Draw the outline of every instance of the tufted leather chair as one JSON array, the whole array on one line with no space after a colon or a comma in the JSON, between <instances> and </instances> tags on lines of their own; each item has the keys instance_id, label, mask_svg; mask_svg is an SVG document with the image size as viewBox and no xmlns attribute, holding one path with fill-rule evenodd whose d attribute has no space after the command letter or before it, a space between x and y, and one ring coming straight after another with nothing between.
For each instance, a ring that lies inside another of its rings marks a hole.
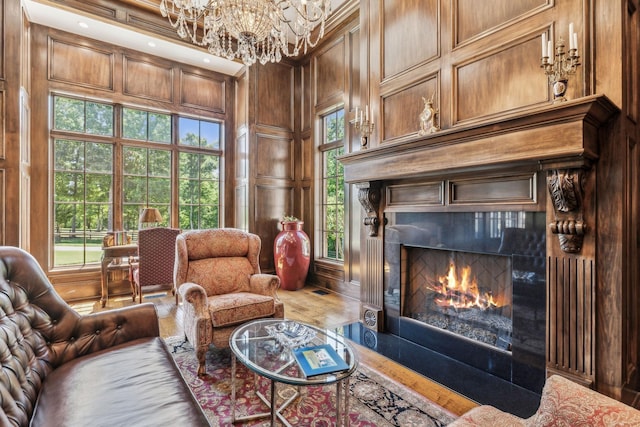
<instances>
[{"instance_id":1,"label":"tufted leather chair","mask_svg":"<svg viewBox=\"0 0 640 427\"><path fill-rule=\"evenodd\" d=\"M178 297L173 280L173 274L175 259L175 244L176 238L180 233L180 229L158 227L139 230L138 238L138 257L137 261L130 260L130 281L132 288L132 297L134 302L137 295L141 304L143 292L172 291L178 304Z\"/></svg>"},{"instance_id":2,"label":"tufted leather chair","mask_svg":"<svg viewBox=\"0 0 640 427\"><path fill-rule=\"evenodd\" d=\"M229 347L229 336L238 325L254 319L271 317L284 318L284 305L279 299L276 292L280 285L279 278L275 275L260 273L259 258L261 242L257 235L230 228L220 229L192 230L180 234L176 240L175 283L183 300L184 324L185 335L196 349L199 364L198 375L205 375L205 356L211 344L219 348Z\"/></svg>"},{"instance_id":3,"label":"tufted leather chair","mask_svg":"<svg viewBox=\"0 0 640 427\"><path fill-rule=\"evenodd\" d=\"M187 425L210 425L181 375L159 334L158 318L154 306L150 303L81 316L61 299L34 258L23 250L13 247L0 247L0 407L0 426L23 426L62 425L66 427L94 425L168 425L180 423ZM154 403L142 409L141 401Z\"/></svg>"}]
</instances>

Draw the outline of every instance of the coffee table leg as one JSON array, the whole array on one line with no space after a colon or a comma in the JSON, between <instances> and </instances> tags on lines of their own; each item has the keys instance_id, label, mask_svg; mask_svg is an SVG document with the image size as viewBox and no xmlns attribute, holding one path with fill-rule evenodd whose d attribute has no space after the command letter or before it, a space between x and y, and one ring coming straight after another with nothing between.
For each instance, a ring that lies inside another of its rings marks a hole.
<instances>
[{"instance_id":1,"label":"coffee table leg","mask_svg":"<svg viewBox=\"0 0 640 427\"><path fill-rule=\"evenodd\" d=\"M276 423L276 412L277 414L276 405L276 385L275 387L276 382L274 380L270 380L271 384L271 395L270 399L271 407L271 427L275 427Z\"/></svg>"},{"instance_id":2,"label":"coffee table leg","mask_svg":"<svg viewBox=\"0 0 640 427\"><path fill-rule=\"evenodd\" d=\"M231 376L232 389L231 402L231 422L234 423L235 421L236 397L236 383L235 379L236 373L236 358L235 353L232 352Z\"/></svg>"},{"instance_id":3,"label":"coffee table leg","mask_svg":"<svg viewBox=\"0 0 640 427\"><path fill-rule=\"evenodd\" d=\"M345 395L344 400L345 398L345 404L344 413L345 421L344 425L347 427L351 426L350 425L349 408L350 390L349 386L350 382L350 377L348 377L344 380L345 384L345 389L344 391Z\"/></svg>"},{"instance_id":4,"label":"coffee table leg","mask_svg":"<svg viewBox=\"0 0 640 427\"><path fill-rule=\"evenodd\" d=\"M341 402L342 381L338 381L337 383L336 381L336 426L338 426L342 425L341 410L342 403Z\"/></svg>"}]
</instances>

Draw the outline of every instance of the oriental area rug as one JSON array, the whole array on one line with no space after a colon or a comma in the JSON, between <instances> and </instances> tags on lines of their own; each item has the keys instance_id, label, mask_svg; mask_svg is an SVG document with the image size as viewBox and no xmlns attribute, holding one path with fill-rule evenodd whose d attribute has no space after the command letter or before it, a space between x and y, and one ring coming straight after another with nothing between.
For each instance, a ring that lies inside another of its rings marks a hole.
<instances>
[{"instance_id":1,"label":"oriental area rug","mask_svg":"<svg viewBox=\"0 0 640 427\"><path fill-rule=\"evenodd\" d=\"M349 413L350 425L354 427L372 427L405 426L436 427L445 426L456 418L453 414L409 389L361 363L358 369L352 376L349 383L350 388ZM181 337L170 337L165 340L168 347L183 375L213 426L265 426L270 424L268 418L231 424L231 353L229 349L219 349L211 348L207 355L207 374L203 377L197 377L197 362L195 352L190 344ZM335 385L331 386L310 386L305 388L299 397L290 404L283 413L292 426L327 427L335 425ZM236 391L237 395L236 414L240 416L268 412L268 409L255 393L253 374L238 361L236 376ZM292 387L278 383L277 388L278 398L285 399L295 391ZM258 388L268 390L268 380L261 379Z\"/></svg>"}]
</instances>

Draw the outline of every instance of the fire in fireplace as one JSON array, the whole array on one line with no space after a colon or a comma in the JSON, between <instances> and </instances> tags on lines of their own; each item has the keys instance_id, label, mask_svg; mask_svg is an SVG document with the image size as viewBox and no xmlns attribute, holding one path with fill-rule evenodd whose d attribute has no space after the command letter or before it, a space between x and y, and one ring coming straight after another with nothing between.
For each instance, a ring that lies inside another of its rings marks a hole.
<instances>
[{"instance_id":1,"label":"fire in fireplace","mask_svg":"<svg viewBox=\"0 0 640 427\"><path fill-rule=\"evenodd\" d=\"M405 305L407 309L404 315L438 328L493 346L506 350L511 350L512 323L511 314L512 304L510 257L500 256L496 257L483 254L414 247L406 250L410 273L408 299Z\"/></svg>"}]
</instances>

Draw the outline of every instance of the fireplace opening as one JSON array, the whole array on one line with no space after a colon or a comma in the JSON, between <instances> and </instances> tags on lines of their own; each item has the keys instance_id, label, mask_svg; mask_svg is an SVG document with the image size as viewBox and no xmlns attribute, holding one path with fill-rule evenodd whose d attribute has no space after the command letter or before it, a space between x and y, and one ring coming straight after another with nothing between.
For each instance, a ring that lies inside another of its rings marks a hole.
<instances>
[{"instance_id":1,"label":"fireplace opening","mask_svg":"<svg viewBox=\"0 0 640 427\"><path fill-rule=\"evenodd\" d=\"M534 391L539 391L544 383L545 356L546 274L546 216L544 212L507 211L503 212L388 212L384 235L384 309L385 331Z\"/></svg>"},{"instance_id":2,"label":"fireplace opening","mask_svg":"<svg viewBox=\"0 0 640 427\"><path fill-rule=\"evenodd\" d=\"M511 257L414 247L405 247L404 253L408 258L407 263L409 270L409 288L406 294L402 315L469 339L507 351L511 351L512 337L512 306Z\"/></svg>"}]
</instances>

